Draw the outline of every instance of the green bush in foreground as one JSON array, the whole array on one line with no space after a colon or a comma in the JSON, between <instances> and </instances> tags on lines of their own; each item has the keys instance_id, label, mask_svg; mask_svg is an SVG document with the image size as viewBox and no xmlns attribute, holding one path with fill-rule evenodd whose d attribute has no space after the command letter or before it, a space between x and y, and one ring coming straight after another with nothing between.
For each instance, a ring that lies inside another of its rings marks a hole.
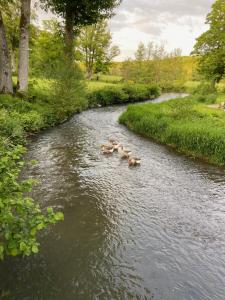
<instances>
[{"instance_id":1,"label":"green bush in foreground","mask_svg":"<svg viewBox=\"0 0 225 300\"><path fill-rule=\"evenodd\" d=\"M0 261L6 255L16 256L17 255L28 255L38 252L39 246L37 239L37 235L39 231L44 229L50 224L54 224L64 218L62 212L54 212L52 208L42 209L39 206L33 199L25 196L32 189L33 181L29 180L23 181L19 180L19 176L24 165L23 156L26 150L24 146L27 142L26 138L30 133L34 133L59 123L87 106L84 100L84 92L82 78L79 71L75 72L71 67L65 74L65 68L61 68L55 81L45 81L35 80L34 84L31 84L29 92L25 100L7 95L0 95Z\"/></svg>"},{"instance_id":2,"label":"green bush in foreground","mask_svg":"<svg viewBox=\"0 0 225 300\"><path fill-rule=\"evenodd\" d=\"M38 252L39 244L37 241L37 233L50 224L54 224L58 221L63 219L63 215L61 212L55 213L51 208L47 208L44 212L31 198L23 196L32 189L33 180L19 181L19 175L25 163L22 158L26 150L23 145L26 143L26 135L30 132L36 132L41 129L47 127L49 124L48 114L52 116L52 105L40 103L32 104L17 98L11 96L1 95L0 98L0 261L6 255L16 256L17 255L28 255Z\"/></svg>"},{"instance_id":3,"label":"green bush in foreground","mask_svg":"<svg viewBox=\"0 0 225 300\"><path fill-rule=\"evenodd\" d=\"M180 151L194 156L205 159L210 162L220 165L225 165L225 115L224 111L211 108L199 103L197 97L188 97L184 99L177 99L162 103L156 104L149 103L140 105L135 105L129 106L127 110L120 118L120 122L136 132L152 138L158 141L176 148Z\"/></svg>"},{"instance_id":4,"label":"green bush in foreground","mask_svg":"<svg viewBox=\"0 0 225 300\"><path fill-rule=\"evenodd\" d=\"M143 101L156 98L160 95L160 90L158 86L152 85L146 85L140 84L130 85L126 84L126 85L107 86L101 89L91 91L88 95L88 99L89 107L95 107L99 105L104 106L129 103Z\"/></svg>"}]
</instances>

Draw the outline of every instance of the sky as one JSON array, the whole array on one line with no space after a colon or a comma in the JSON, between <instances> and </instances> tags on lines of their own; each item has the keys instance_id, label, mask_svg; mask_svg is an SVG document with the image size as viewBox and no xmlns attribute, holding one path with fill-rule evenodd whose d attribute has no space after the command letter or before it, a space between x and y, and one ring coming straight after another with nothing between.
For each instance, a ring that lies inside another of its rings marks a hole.
<instances>
[{"instance_id":1,"label":"sky","mask_svg":"<svg viewBox=\"0 0 225 300\"><path fill-rule=\"evenodd\" d=\"M182 55L189 55L193 48L196 38L207 29L207 25L205 25L205 20L206 16L209 12L214 0L123 0L122 4L116 11L116 15L110 20L109 24L113 37L113 44L120 47L121 53L117 60L122 60L133 57L139 43L143 42L146 44L151 41L158 43L164 42L168 51L171 51L175 48L182 48ZM40 20L51 18L52 15L39 10L38 17L39 15Z\"/></svg>"}]
</instances>

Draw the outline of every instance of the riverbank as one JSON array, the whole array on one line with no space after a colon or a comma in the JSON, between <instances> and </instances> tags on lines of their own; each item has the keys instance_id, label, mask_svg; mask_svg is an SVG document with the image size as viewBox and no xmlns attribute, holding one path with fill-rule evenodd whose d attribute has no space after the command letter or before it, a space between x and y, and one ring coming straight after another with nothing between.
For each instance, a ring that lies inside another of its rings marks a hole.
<instances>
[{"instance_id":1,"label":"riverbank","mask_svg":"<svg viewBox=\"0 0 225 300\"><path fill-rule=\"evenodd\" d=\"M204 103L205 96L190 96L183 99L176 99L166 102L153 104L151 103L129 106L126 112L121 115L119 121L130 129L137 133L153 139L157 141L170 146L174 148L178 151L184 153L193 157L203 159L208 162L221 166L225 166L225 111L211 108ZM207 99L206 103L210 103L210 99ZM214 98L212 102L216 102Z\"/></svg>"}]
</instances>

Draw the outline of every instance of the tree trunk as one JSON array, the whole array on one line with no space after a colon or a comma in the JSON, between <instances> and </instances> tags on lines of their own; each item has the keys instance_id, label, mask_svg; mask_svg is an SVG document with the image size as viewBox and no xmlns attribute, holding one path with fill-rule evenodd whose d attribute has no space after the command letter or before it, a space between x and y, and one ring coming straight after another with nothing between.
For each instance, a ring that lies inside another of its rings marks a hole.
<instances>
[{"instance_id":1,"label":"tree trunk","mask_svg":"<svg viewBox=\"0 0 225 300\"><path fill-rule=\"evenodd\" d=\"M16 73L17 69L16 58L16 50L13 49L11 52L11 60L12 72L13 74Z\"/></svg>"},{"instance_id":2,"label":"tree trunk","mask_svg":"<svg viewBox=\"0 0 225 300\"><path fill-rule=\"evenodd\" d=\"M11 68L11 64L9 52L7 44L5 28L1 12L0 10L0 93L13 93L12 73Z\"/></svg>"},{"instance_id":3,"label":"tree trunk","mask_svg":"<svg viewBox=\"0 0 225 300\"><path fill-rule=\"evenodd\" d=\"M74 12L68 10L66 11L65 22L65 42L66 46L65 50L66 58L67 58L69 63L72 62L73 62L74 56L74 21L73 23L74 16Z\"/></svg>"},{"instance_id":4,"label":"tree trunk","mask_svg":"<svg viewBox=\"0 0 225 300\"><path fill-rule=\"evenodd\" d=\"M19 93L26 93L28 88L28 84L29 64L29 30L30 22L31 4L31 0L21 0L21 13L20 28L20 32L19 53L19 62L18 77L17 88Z\"/></svg>"}]
</instances>

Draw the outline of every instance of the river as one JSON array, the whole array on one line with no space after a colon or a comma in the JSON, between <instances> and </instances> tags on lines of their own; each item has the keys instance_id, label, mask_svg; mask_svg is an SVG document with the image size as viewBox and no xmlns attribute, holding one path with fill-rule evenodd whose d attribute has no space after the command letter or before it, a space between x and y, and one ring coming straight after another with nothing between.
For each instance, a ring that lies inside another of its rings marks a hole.
<instances>
[{"instance_id":1,"label":"river","mask_svg":"<svg viewBox=\"0 0 225 300\"><path fill-rule=\"evenodd\" d=\"M69 122L37 135L29 147L27 158L38 160L39 164L29 169L26 176L33 176L39 180L39 185L35 187L32 196L43 206L52 206L63 211L65 215L65 220L50 228L40 235L41 249L40 254L30 257L8 258L0 264L0 287L2 291L2 299L19 300L108 300L144 299L165 300L225 300L225 171L175 153L171 149L132 133L116 121L126 107L116 106L86 111L73 117ZM100 155L100 145L110 137L115 138L125 145L142 159L141 167L129 168L127 162L120 159L116 153L111 156ZM165 94L155 101L164 101L180 95L174 94Z\"/></svg>"}]
</instances>

